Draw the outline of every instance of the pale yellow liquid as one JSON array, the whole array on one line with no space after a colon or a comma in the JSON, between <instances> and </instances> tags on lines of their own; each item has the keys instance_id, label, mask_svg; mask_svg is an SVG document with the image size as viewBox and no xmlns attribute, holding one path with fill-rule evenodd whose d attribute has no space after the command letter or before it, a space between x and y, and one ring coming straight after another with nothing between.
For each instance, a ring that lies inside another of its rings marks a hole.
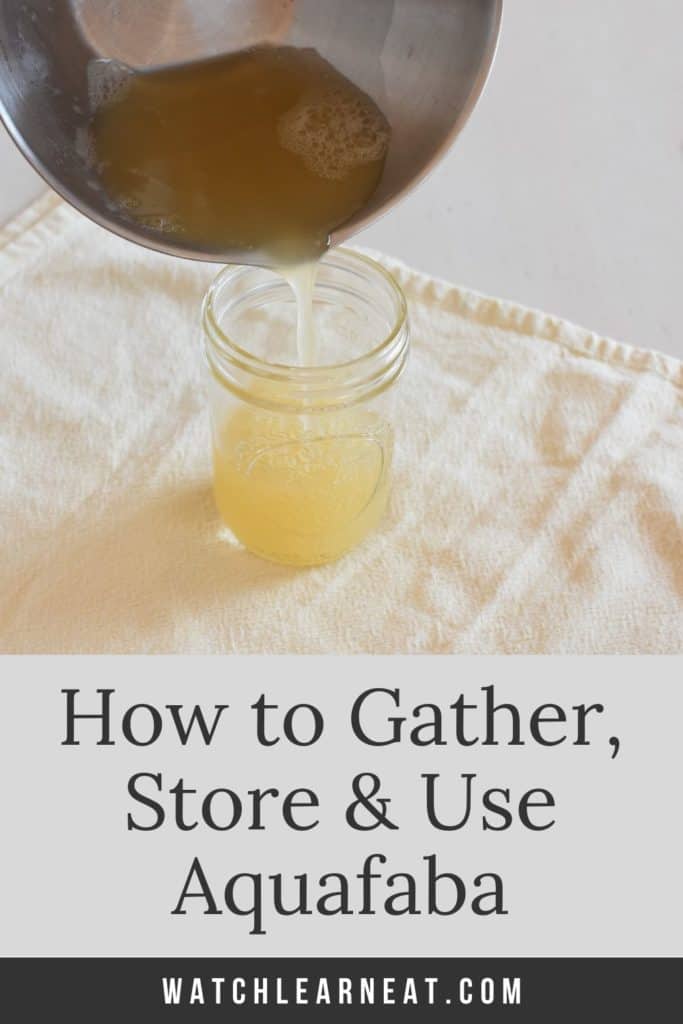
<instances>
[{"instance_id":1,"label":"pale yellow liquid","mask_svg":"<svg viewBox=\"0 0 683 1024\"><path fill-rule=\"evenodd\" d=\"M280 272L288 282L294 293L297 306L297 324L296 347L299 366L316 366L318 354L318 342L313 315L313 296L318 264L317 260L281 267Z\"/></svg>"},{"instance_id":2,"label":"pale yellow liquid","mask_svg":"<svg viewBox=\"0 0 683 1024\"><path fill-rule=\"evenodd\" d=\"M297 344L291 360L307 367L317 364L324 341L314 331L312 294L317 262L327 247L329 234L367 204L382 174L390 135L388 124L374 102L312 50L265 47L179 69L135 75L92 119L92 140L102 180L108 191L127 207L132 218L193 241L198 247L223 252L248 248L279 267L296 294L298 313ZM244 402L214 425L214 475L216 499L221 515L236 537L255 553L280 562L307 566L333 560L353 547L379 523L386 505L391 444L390 430L375 414L355 408L340 413L276 415Z\"/></svg>"},{"instance_id":3,"label":"pale yellow liquid","mask_svg":"<svg viewBox=\"0 0 683 1024\"><path fill-rule=\"evenodd\" d=\"M310 421L244 407L231 416L214 440L215 493L220 512L236 537L255 553L272 560L293 565L314 565L337 559L358 544L380 522L386 508L392 443L390 429L375 413L356 410L311 416Z\"/></svg>"}]
</instances>

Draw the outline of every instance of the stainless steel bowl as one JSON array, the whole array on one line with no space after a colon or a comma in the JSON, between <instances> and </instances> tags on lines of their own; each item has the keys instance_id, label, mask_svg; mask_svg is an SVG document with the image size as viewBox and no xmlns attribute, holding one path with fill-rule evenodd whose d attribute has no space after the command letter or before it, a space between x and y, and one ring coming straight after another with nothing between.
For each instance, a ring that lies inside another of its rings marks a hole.
<instances>
[{"instance_id":1,"label":"stainless steel bowl","mask_svg":"<svg viewBox=\"0 0 683 1024\"><path fill-rule=\"evenodd\" d=\"M103 226L132 241L174 255L218 262L255 262L254 256L241 252L207 253L157 230L140 225L104 191L92 159L88 129L93 91L100 92L130 70L184 63L264 42L313 47L376 100L392 124L392 142L383 179L367 208L335 233L333 243L344 241L387 210L420 181L451 145L478 101L492 64L500 28L503 0L143 0L0 0L0 116L22 152L49 184L78 209Z\"/></svg>"}]
</instances>

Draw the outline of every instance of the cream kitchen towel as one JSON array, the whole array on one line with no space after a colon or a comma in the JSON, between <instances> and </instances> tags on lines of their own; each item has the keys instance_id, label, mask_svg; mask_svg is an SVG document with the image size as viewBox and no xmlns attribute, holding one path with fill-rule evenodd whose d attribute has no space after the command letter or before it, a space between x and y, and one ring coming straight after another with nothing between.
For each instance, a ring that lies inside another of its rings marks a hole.
<instances>
[{"instance_id":1,"label":"cream kitchen towel","mask_svg":"<svg viewBox=\"0 0 683 1024\"><path fill-rule=\"evenodd\" d=\"M337 565L297 571L262 562L237 546L220 526L211 495L208 428L197 331L199 300L216 269L153 254L114 238L48 195L0 235L0 499L1 503L0 648L5 652L351 653L438 652L497 653L670 653L682 650L683 542L683 367L673 359L603 339L560 320L438 282L387 259L410 300L414 349L404 381L394 490L390 511L380 531Z\"/></svg>"}]
</instances>

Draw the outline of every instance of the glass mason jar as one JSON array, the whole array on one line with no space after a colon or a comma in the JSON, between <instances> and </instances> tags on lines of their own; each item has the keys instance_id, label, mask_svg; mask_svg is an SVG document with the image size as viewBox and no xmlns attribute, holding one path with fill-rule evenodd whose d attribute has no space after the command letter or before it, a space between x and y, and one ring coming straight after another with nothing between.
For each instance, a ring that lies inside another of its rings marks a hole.
<instances>
[{"instance_id":1,"label":"glass mason jar","mask_svg":"<svg viewBox=\"0 0 683 1024\"><path fill-rule=\"evenodd\" d=\"M296 302L293 289L281 276L257 267L226 267L207 292L202 315L205 353L209 371L215 494L221 516L236 538L255 554L276 562L301 566L321 564L338 558L358 544L379 523L387 505L393 446L393 391L408 359L409 333L405 298L394 278L373 260L345 249L329 250L318 267L313 297L313 313L318 350L315 366L296 366Z\"/></svg>"}]
</instances>

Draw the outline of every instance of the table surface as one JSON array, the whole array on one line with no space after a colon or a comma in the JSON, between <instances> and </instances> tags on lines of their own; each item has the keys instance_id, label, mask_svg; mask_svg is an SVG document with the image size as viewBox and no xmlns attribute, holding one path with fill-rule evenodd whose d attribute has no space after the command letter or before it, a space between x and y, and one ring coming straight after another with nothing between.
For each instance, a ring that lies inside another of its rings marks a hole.
<instances>
[{"instance_id":1,"label":"table surface","mask_svg":"<svg viewBox=\"0 0 683 1024\"><path fill-rule=\"evenodd\" d=\"M383 250L433 274L485 292L558 314L606 335L683 358L683 333L679 325L683 279L683 3L667 0L507 0L499 54L487 89L471 122L448 157L411 197L358 238L361 243ZM0 129L0 223L8 219L42 191L43 185Z\"/></svg>"}]
</instances>

